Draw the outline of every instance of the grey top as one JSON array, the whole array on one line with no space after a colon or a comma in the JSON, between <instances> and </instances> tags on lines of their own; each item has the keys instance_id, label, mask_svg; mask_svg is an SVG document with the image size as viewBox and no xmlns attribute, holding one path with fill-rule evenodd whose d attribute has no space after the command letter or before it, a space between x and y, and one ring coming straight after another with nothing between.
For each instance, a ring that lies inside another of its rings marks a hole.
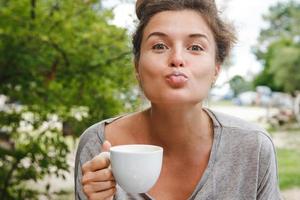
<instances>
[{"instance_id":1,"label":"grey top","mask_svg":"<svg viewBox=\"0 0 300 200\"><path fill-rule=\"evenodd\" d=\"M194 191L188 200L276 200L281 199L278 186L277 165L275 150L274 146L270 137L265 131L255 125L231 116L205 109L213 121L214 131L214 135L213 144L207 168L204 173ZM85 200L87 199L82 190L81 177L82 179L81 166L88 161L101 152L100 148L105 140L104 129L105 125L119 118L120 117L101 121L88 128L81 136L77 151L75 165L75 196L76 200ZM149 194L128 194L117 185L117 192L114 198L116 200L155 200Z\"/></svg>"}]
</instances>

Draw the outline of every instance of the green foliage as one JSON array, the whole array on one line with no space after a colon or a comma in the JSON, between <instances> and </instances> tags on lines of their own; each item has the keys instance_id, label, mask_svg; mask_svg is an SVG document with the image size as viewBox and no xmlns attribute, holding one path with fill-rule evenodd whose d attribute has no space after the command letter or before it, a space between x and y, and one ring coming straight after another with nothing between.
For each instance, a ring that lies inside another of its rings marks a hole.
<instances>
[{"instance_id":1,"label":"green foliage","mask_svg":"<svg viewBox=\"0 0 300 200\"><path fill-rule=\"evenodd\" d=\"M263 18L269 23L269 27L261 31L257 47L256 46L255 53L258 59L261 60L264 65L264 70L256 78L254 82L255 85L268 85L272 90L281 91L292 93L297 90L300 90L300 48L300 4L292 1L287 3L279 3L275 6L271 7L268 14Z\"/></svg>"},{"instance_id":2,"label":"green foliage","mask_svg":"<svg viewBox=\"0 0 300 200\"><path fill-rule=\"evenodd\" d=\"M261 73L256 76L253 82L253 83L255 86L259 86L264 85L270 87L271 90L274 91L283 91L283 90L282 86L279 86L275 84L274 74L270 73L267 66L265 66L265 67Z\"/></svg>"},{"instance_id":3,"label":"green foliage","mask_svg":"<svg viewBox=\"0 0 300 200\"><path fill-rule=\"evenodd\" d=\"M300 162L299 158L300 156L300 152L299 150L279 149L277 150L278 162L280 187L281 189L285 189L295 187L300 187L300 170L299 172L300 166Z\"/></svg>"},{"instance_id":4,"label":"green foliage","mask_svg":"<svg viewBox=\"0 0 300 200\"><path fill-rule=\"evenodd\" d=\"M251 83L245 80L242 76L238 75L235 76L229 80L229 83L231 88L234 92L235 97L236 96L241 93L252 89Z\"/></svg>"},{"instance_id":5,"label":"green foliage","mask_svg":"<svg viewBox=\"0 0 300 200\"><path fill-rule=\"evenodd\" d=\"M137 104L136 85L133 74L133 68L131 64L131 51L128 33L123 29L110 24L113 17L112 11L103 8L100 0L47 0L43 1L31 0L20 0L16 1L0 0L0 93L8 97L7 105L0 110L0 199L38 199L38 192L25 186L28 180L38 181L50 174L61 176L69 167L66 161L66 156L69 150L64 140L64 135L79 136L85 128L100 120L134 108Z\"/></svg>"}]
</instances>

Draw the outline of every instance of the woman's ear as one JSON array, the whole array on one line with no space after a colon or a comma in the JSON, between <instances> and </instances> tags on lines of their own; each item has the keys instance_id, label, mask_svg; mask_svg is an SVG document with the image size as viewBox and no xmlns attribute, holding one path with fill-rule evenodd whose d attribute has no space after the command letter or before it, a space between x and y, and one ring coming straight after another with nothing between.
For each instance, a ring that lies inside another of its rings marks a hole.
<instances>
[{"instance_id":1,"label":"woman's ear","mask_svg":"<svg viewBox=\"0 0 300 200\"><path fill-rule=\"evenodd\" d=\"M215 67L214 80L215 83L220 73L221 69L221 64L217 63Z\"/></svg>"},{"instance_id":2,"label":"woman's ear","mask_svg":"<svg viewBox=\"0 0 300 200\"><path fill-rule=\"evenodd\" d=\"M214 73L211 84L211 88L214 87L215 84L219 75L221 68L221 64L217 63L214 70Z\"/></svg>"}]
</instances>

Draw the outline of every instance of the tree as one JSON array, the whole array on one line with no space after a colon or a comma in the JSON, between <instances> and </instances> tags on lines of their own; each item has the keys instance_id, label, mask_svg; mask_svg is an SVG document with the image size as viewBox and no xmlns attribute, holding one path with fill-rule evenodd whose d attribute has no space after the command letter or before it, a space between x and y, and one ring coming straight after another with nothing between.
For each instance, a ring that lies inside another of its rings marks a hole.
<instances>
[{"instance_id":1,"label":"tree","mask_svg":"<svg viewBox=\"0 0 300 200\"><path fill-rule=\"evenodd\" d=\"M251 87L251 83L245 80L242 76L238 75L235 76L229 80L229 82L230 86L234 93L234 96L236 96L241 93L252 89Z\"/></svg>"},{"instance_id":2,"label":"tree","mask_svg":"<svg viewBox=\"0 0 300 200\"><path fill-rule=\"evenodd\" d=\"M270 8L268 15L264 16L264 20L268 22L269 26L261 31L257 47L256 48L255 53L258 59L263 63L264 67L263 71L258 75L254 81L255 85L266 85L274 90L292 93L297 90L300 90L300 13L300 4L292 1L285 3L280 3Z\"/></svg>"},{"instance_id":3,"label":"tree","mask_svg":"<svg viewBox=\"0 0 300 200\"><path fill-rule=\"evenodd\" d=\"M0 109L0 199L37 199L39 193L33 189L26 187L26 180L32 180L37 181L50 174L62 177L69 167L65 160L69 150L64 138L65 135L79 136L85 128L100 120L134 108L137 104L136 84L134 80L129 38L125 29L119 28L109 23L113 16L112 11L104 8L99 0L48 0L44 1L28 0L20 0L16 1L0 0L0 94L5 95L8 99L5 106Z\"/></svg>"}]
</instances>

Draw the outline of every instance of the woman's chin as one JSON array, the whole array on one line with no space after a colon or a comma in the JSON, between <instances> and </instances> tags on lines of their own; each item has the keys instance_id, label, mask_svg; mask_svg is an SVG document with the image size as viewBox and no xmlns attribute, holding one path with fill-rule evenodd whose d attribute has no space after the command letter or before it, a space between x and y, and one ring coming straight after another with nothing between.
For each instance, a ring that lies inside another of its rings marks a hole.
<instances>
[{"instance_id":1,"label":"woman's chin","mask_svg":"<svg viewBox=\"0 0 300 200\"><path fill-rule=\"evenodd\" d=\"M206 98L207 94L203 92L203 93L193 91L192 89L166 89L162 88L161 90L144 90L144 93L148 100L153 104L197 104L201 102Z\"/></svg>"},{"instance_id":2,"label":"woman's chin","mask_svg":"<svg viewBox=\"0 0 300 200\"><path fill-rule=\"evenodd\" d=\"M159 98L148 98L151 103L154 104L164 104L169 105L173 104L180 105L194 105L198 104L203 101L204 98L192 98L184 97L176 96L178 97L173 97L167 96L169 97Z\"/></svg>"}]
</instances>

